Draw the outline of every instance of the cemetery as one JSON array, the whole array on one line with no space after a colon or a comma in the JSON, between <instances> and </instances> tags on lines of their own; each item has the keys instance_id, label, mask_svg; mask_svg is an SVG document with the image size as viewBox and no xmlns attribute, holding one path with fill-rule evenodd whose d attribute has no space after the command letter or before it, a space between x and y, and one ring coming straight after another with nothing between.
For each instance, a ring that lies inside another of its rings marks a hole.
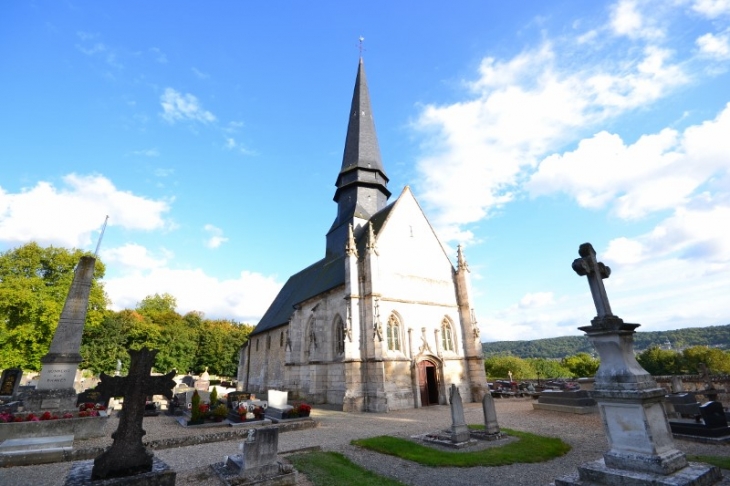
<instances>
[{"instance_id":1,"label":"cemetery","mask_svg":"<svg viewBox=\"0 0 730 486\"><path fill-rule=\"evenodd\" d=\"M102 374L89 388L77 393L81 312L90 261L80 265L57 330L35 387L21 387L22 370L4 370L0 382L0 462L3 484L96 485L127 484L163 485L184 484L228 484L295 485L303 478L292 464L306 465L308 454L337 450L359 467L411 484L431 483L440 473L417 467L458 465L462 469L441 480L446 484L483 484L474 478L492 474L491 465L515 468L499 472L512 484L670 484L674 485L729 484L718 467L690 461L689 456L726 456L730 428L720 397L723 392L704 368L702 392L684 392L681 380L674 379L669 394L636 362L631 347L636 324L627 324L612 313L602 281L611 271L597 260L591 244L583 244L572 269L587 278L597 312L590 325L582 328L599 352L602 363L594 379L579 379L580 384L549 387L513 382L512 372L499 388L484 394L480 404L463 402L460 387L450 384L447 403L386 414L348 413L329 406L314 407L277 388L256 393L213 384L207 369L198 376L151 372L158 350L128 350L132 360L127 376ZM424 466L409 466L408 477L403 477L394 461L405 459ZM698 395L710 398L701 404Z\"/></svg>"}]
</instances>

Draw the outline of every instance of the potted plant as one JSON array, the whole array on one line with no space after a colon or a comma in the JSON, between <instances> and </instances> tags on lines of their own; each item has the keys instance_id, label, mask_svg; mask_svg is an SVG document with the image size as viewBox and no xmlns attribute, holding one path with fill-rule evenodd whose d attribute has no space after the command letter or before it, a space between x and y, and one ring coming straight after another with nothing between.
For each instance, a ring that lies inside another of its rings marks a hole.
<instances>
[{"instance_id":1,"label":"potted plant","mask_svg":"<svg viewBox=\"0 0 730 486\"><path fill-rule=\"evenodd\" d=\"M309 404L305 403L300 403L302 404L299 404L297 408L298 408L299 416L302 417L309 417L311 411L311 407Z\"/></svg>"},{"instance_id":2,"label":"potted plant","mask_svg":"<svg viewBox=\"0 0 730 486\"><path fill-rule=\"evenodd\" d=\"M191 399L191 419L186 423L189 425L201 425L204 421L203 415L201 413L200 408L201 406L200 401L200 397L196 389Z\"/></svg>"},{"instance_id":3,"label":"potted plant","mask_svg":"<svg viewBox=\"0 0 730 486\"><path fill-rule=\"evenodd\" d=\"M244 406L240 406L237 410L238 415L241 422L245 422L248 411L246 407Z\"/></svg>"},{"instance_id":4,"label":"potted plant","mask_svg":"<svg viewBox=\"0 0 730 486\"><path fill-rule=\"evenodd\" d=\"M225 419L228 414L228 409L226 405L222 404L221 404L214 408L214 409L212 413L214 421L217 422L222 422L224 418Z\"/></svg>"},{"instance_id":5,"label":"potted plant","mask_svg":"<svg viewBox=\"0 0 730 486\"><path fill-rule=\"evenodd\" d=\"M264 408L260 406L256 406L252 411L254 415L255 420L263 420L264 418L265 412Z\"/></svg>"}]
</instances>

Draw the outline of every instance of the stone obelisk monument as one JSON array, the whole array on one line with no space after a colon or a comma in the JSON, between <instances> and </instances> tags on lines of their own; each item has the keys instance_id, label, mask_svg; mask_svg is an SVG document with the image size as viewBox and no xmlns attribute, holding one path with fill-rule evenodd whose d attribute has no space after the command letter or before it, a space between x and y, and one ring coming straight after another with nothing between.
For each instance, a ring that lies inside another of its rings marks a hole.
<instances>
[{"instance_id":1,"label":"stone obelisk monument","mask_svg":"<svg viewBox=\"0 0 730 486\"><path fill-rule=\"evenodd\" d=\"M82 360L80 349L96 259L90 256L84 256L80 260L76 268L72 284L65 302L63 310L48 353L41 359L42 368L36 389L24 401L25 408L30 411L47 410L70 410L76 408L76 392L73 386L77 369Z\"/></svg>"},{"instance_id":2,"label":"stone obelisk monument","mask_svg":"<svg viewBox=\"0 0 730 486\"><path fill-rule=\"evenodd\" d=\"M633 350L634 333L639 324L626 323L612 312L602 280L610 276L610 268L596 260L596 254L590 242L579 247L579 257L571 266L578 275L587 277L597 313L590 326L580 327L598 352L601 364L595 376L595 384L592 396L597 402L607 436L610 449L601 459L581 465L576 473L557 479L554 486L581 485L617 485L648 486L667 485L678 486L715 484L723 479L718 467L688 462L684 454L675 447L663 404L665 392L647 371L636 361Z\"/></svg>"}]
</instances>

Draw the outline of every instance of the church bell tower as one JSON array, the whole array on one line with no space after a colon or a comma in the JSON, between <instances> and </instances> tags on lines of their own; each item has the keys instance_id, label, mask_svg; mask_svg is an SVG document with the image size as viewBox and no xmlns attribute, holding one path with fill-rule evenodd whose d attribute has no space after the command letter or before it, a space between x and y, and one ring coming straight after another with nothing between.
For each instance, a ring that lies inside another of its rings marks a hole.
<instances>
[{"instance_id":1,"label":"church bell tower","mask_svg":"<svg viewBox=\"0 0 730 486\"><path fill-rule=\"evenodd\" d=\"M388 178L383 167L377 138L363 62L360 58L351 106L342 165L336 181L336 189L334 200L338 206L337 216L327 235L326 256L339 256L344 254L347 238L349 224L353 225L355 232L359 234L365 222L377 212L385 207L391 194L387 187Z\"/></svg>"}]
</instances>

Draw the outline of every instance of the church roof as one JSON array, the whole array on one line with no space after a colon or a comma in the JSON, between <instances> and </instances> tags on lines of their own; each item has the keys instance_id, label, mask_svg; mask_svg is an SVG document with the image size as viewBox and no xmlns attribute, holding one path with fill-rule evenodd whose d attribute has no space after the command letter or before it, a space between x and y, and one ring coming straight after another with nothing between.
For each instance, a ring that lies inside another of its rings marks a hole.
<instances>
[{"instance_id":1,"label":"church roof","mask_svg":"<svg viewBox=\"0 0 730 486\"><path fill-rule=\"evenodd\" d=\"M289 278L255 328L251 335L258 334L275 328L288 323L295 306L322 293L345 284L345 267L344 256L339 256L335 258L324 258L295 274ZM394 202L384 208L373 216L369 221L373 224L373 229L376 235L378 234L395 204ZM358 253L363 254L367 240L367 231L363 231L357 240Z\"/></svg>"},{"instance_id":2,"label":"church roof","mask_svg":"<svg viewBox=\"0 0 730 486\"><path fill-rule=\"evenodd\" d=\"M261 333L288 323L296 305L323 292L344 284L345 276L344 255L336 258L324 258L290 277L257 325L251 335Z\"/></svg>"}]
</instances>

